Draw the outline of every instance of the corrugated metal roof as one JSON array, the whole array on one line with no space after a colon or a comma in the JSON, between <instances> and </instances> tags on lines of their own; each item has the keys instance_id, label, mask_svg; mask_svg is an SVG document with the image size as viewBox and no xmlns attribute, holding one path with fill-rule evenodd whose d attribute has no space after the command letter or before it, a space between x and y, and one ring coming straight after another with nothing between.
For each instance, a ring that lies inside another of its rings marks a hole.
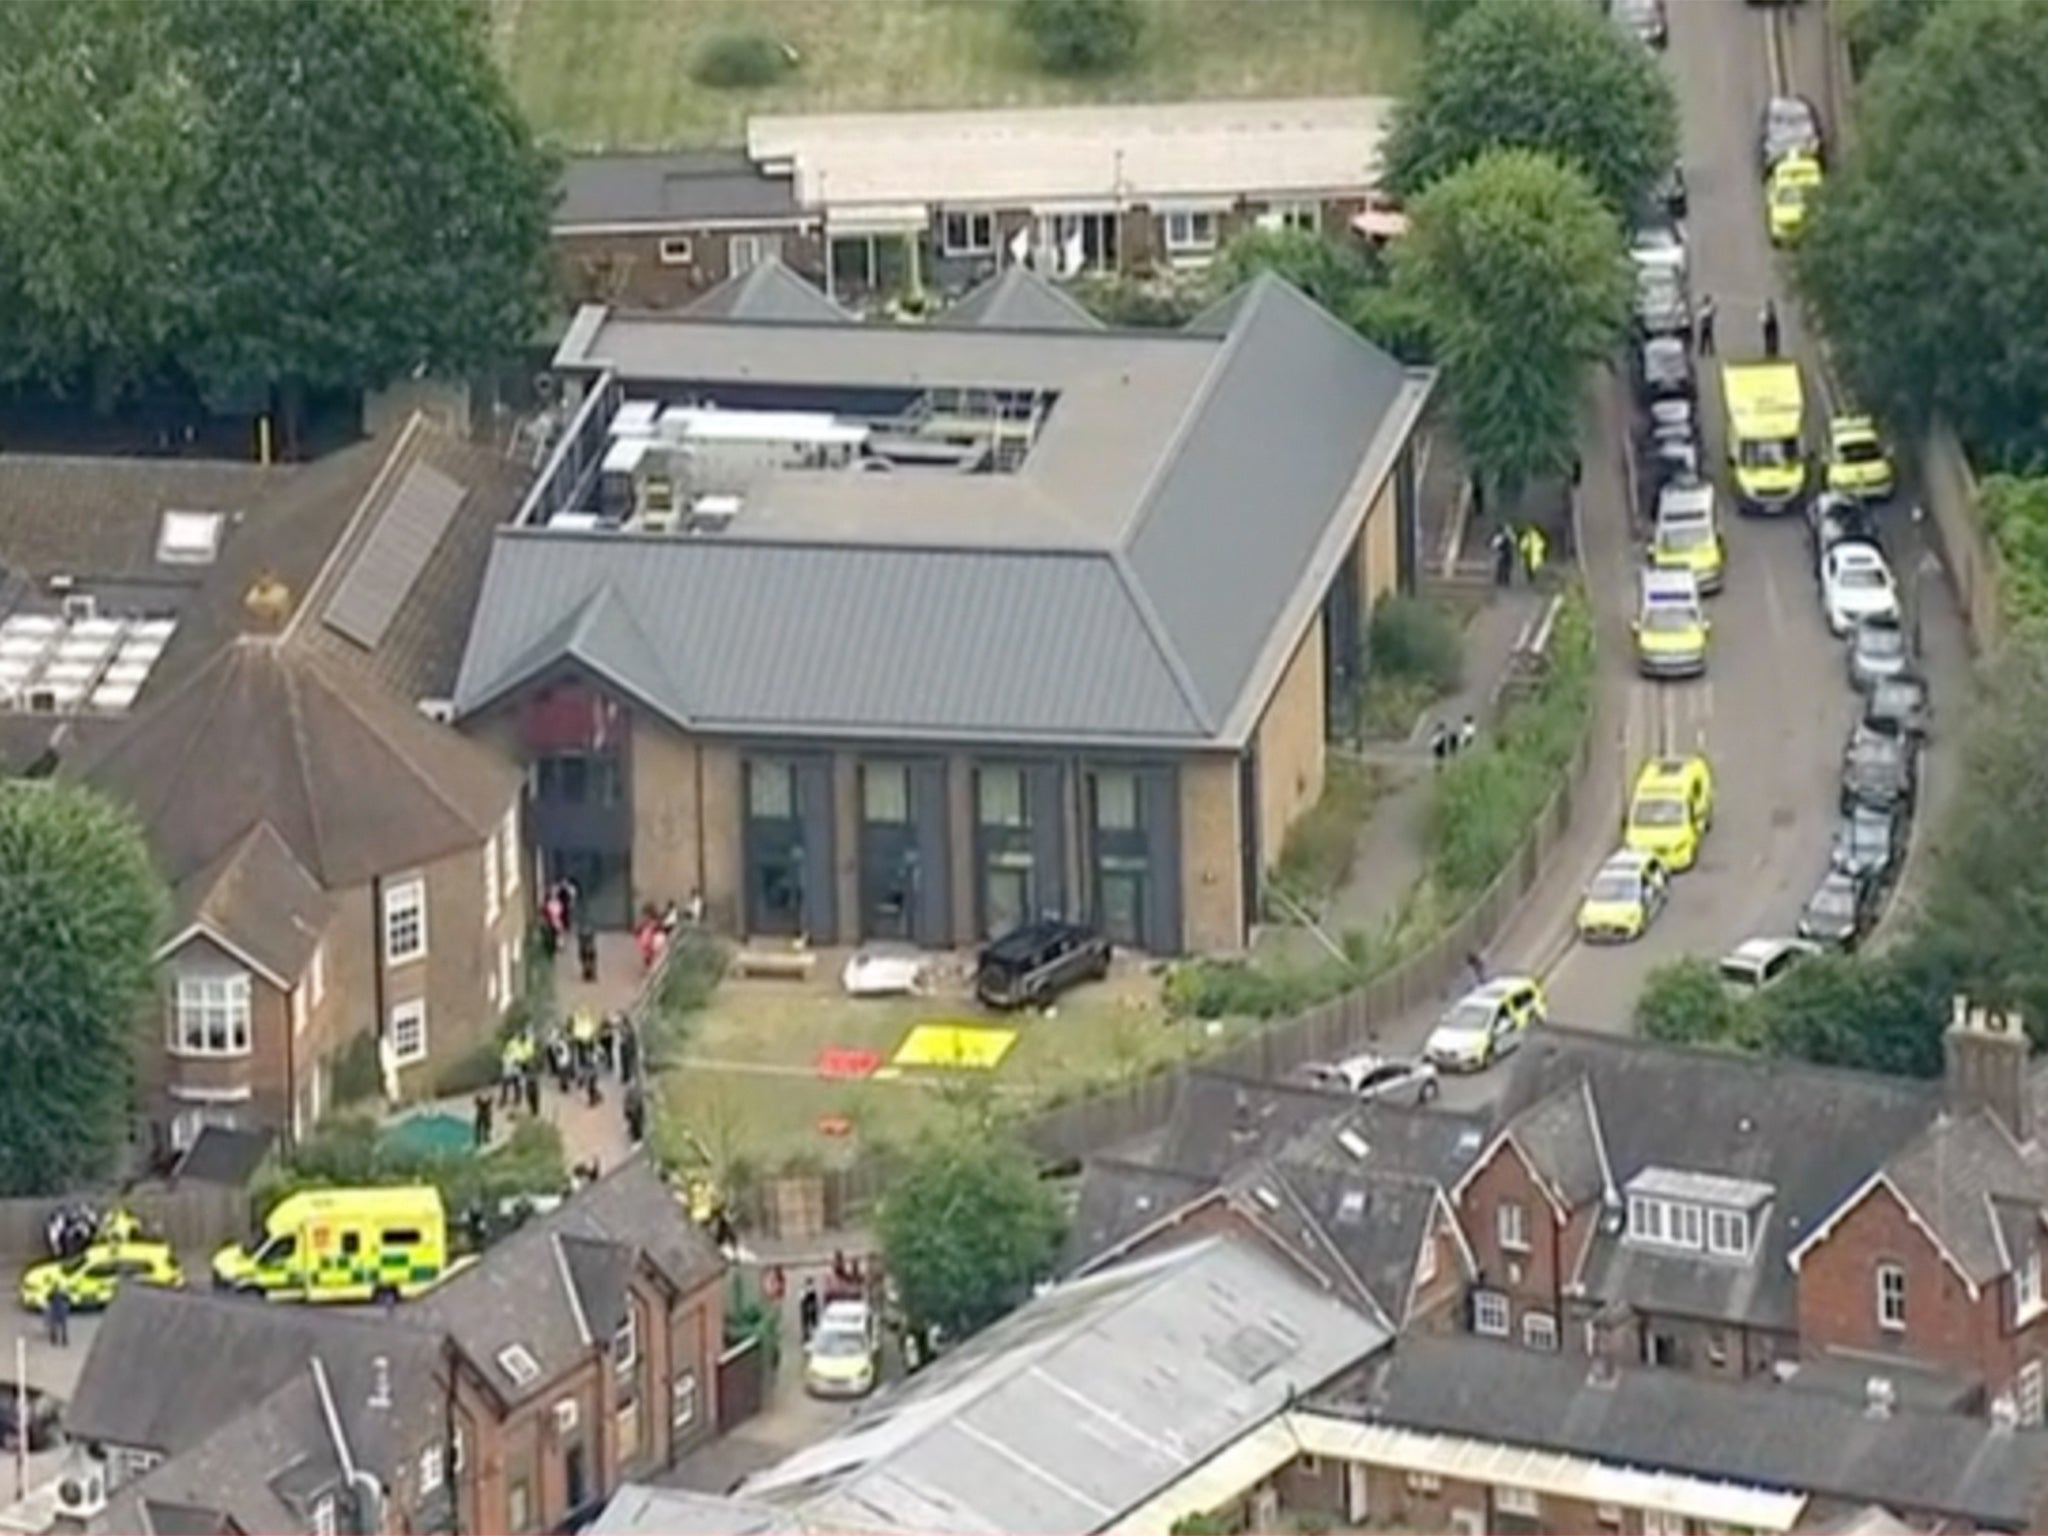
<instances>
[{"instance_id":1,"label":"corrugated metal roof","mask_svg":"<svg viewBox=\"0 0 2048 1536\"><path fill-rule=\"evenodd\" d=\"M748 153L759 165L794 168L798 200L836 213L866 205L919 203L1019 207L1062 201L1118 202L1369 191L1377 182L1381 144L1395 105L1390 98L1238 100L1024 109L753 117L748 124Z\"/></svg>"},{"instance_id":2,"label":"corrugated metal roof","mask_svg":"<svg viewBox=\"0 0 2048 1536\"><path fill-rule=\"evenodd\" d=\"M844 1433L804 1450L741 1486L741 1495L783 1504L821 1527L912 1532L1100 1531L1281 1412L1291 1398L1339 1375L1385 1345L1386 1331L1316 1289L1251 1242L1221 1240L1181 1249L1062 1287L1033 1302L874 1404Z\"/></svg>"},{"instance_id":3,"label":"corrugated metal roof","mask_svg":"<svg viewBox=\"0 0 2048 1536\"><path fill-rule=\"evenodd\" d=\"M959 733L1008 739L1143 738L1202 739L1207 727L1178 688L1111 560L1103 555L762 544L721 537L688 540L522 532L499 539L456 693L463 712L482 707L559 658L573 656L673 719L691 727Z\"/></svg>"}]
</instances>

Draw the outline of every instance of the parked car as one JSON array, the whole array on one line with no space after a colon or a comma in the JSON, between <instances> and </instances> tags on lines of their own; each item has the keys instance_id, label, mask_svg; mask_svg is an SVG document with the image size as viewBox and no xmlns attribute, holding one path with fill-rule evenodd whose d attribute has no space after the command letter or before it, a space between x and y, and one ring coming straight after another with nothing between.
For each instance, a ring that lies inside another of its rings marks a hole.
<instances>
[{"instance_id":1,"label":"parked car","mask_svg":"<svg viewBox=\"0 0 2048 1536\"><path fill-rule=\"evenodd\" d=\"M1900 609L1896 585L1883 553L1873 544L1858 541L1842 541L1828 548L1821 560L1822 601L1829 630L1838 636L1847 634L1857 623L1880 617L1898 618Z\"/></svg>"},{"instance_id":2,"label":"parked car","mask_svg":"<svg viewBox=\"0 0 2048 1536\"><path fill-rule=\"evenodd\" d=\"M1391 1058L1370 1054L1364 1054L1329 1063L1311 1063L1301 1069L1302 1078L1315 1086L1347 1094L1368 1102L1429 1103L1437 1097L1440 1087L1437 1068L1426 1060Z\"/></svg>"},{"instance_id":3,"label":"parked car","mask_svg":"<svg viewBox=\"0 0 2048 1536\"><path fill-rule=\"evenodd\" d=\"M1909 671L1911 659L1906 631L1895 614L1874 616L1856 624L1850 635L1847 664L1850 684L1860 692L1868 692L1880 681L1903 675Z\"/></svg>"},{"instance_id":4,"label":"parked car","mask_svg":"<svg viewBox=\"0 0 2048 1536\"><path fill-rule=\"evenodd\" d=\"M1639 272L1654 268L1668 269L1684 279L1688 269L1688 254L1684 235L1674 222L1659 217L1650 217L1631 230L1630 258Z\"/></svg>"},{"instance_id":5,"label":"parked car","mask_svg":"<svg viewBox=\"0 0 2048 1536\"><path fill-rule=\"evenodd\" d=\"M1824 144L1818 114L1811 102L1802 97L1786 95L1769 98L1764 110L1759 135L1759 174L1766 177L1779 162L1793 156L1805 156L1824 164Z\"/></svg>"},{"instance_id":6,"label":"parked car","mask_svg":"<svg viewBox=\"0 0 2048 1536\"><path fill-rule=\"evenodd\" d=\"M1692 325L1691 311L1683 274L1663 265L1637 269L1634 313L1638 330L1645 335L1679 335L1689 333Z\"/></svg>"},{"instance_id":7,"label":"parked car","mask_svg":"<svg viewBox=\"0 0 2048 1536\"><path fill-rule=\"evenodd\" d=\"M1845 809L1858 803L1886 810L1911 806L1917 790L1917 764L1910 738L1874 730L1859 721L1845 751L1841 775L1841 803Z\"/></svg>"},{"instance_id":8,"label":"parked car","mask_svg":"<svg viewBox=\"0 0 2048 1536\"><path fill-rule=\"evenodd\" d=\"M979 954L975 985L976 995L983 1004L996 1009L1048 1006L1059 994L1082 982L1102 980L1109 972L1112 948L1104 937L1087 926L1056 919L1027 923L985 946Z\"/></svg>"},{"instance_id":9,"label":"parked car","mask_svg":"<svg viewBox=\"0 0 2048 1536\"><path fill-rule=\"evenodd\" d=\"M1740 996L1753 995L1773 985L1803 960L1820 952L1818 946L1809 939L1781 937L1747 939L1719 961L1718 970L1725 989Z\"/></svg>"},{"instance_id":10,"label":"parked car","mask_svg":"<svg viewBox=\"0 0 2048 1536\"><path fill-rule=\"evenodd\" d=\"M823 1398L856 1398L864 1396L876 1386L879 1336L873 1311L865 1300L843 1299L827 1303L811 1336L805 1343L804 1385L811 1395Z\"/></svg>"},{"instance_id":11,"label":"parked car","mask_svg":"<svg viewBox=\"0 0 2048 1536\"><path fill-rule=\"evenodd\" d=\"M1616 23L1648 47L1662 50L1668 45L1668 24L1663 0L1614 0L1610 13Z\"/></svg>"},{"instance_id":12,"label":"parked car","mask_svg":"<svg viewBox=\"0 0 2048 1536\"><path fill-rule=\"evenodd\" d=\"M1869 728L1918 740L1928 734L1931 710L1926 682L1916 674L1907 672L1878 680L1871 689L1865 702L1863 721Z\"/></svg>"},{"instance_id":13,"label":"parked car","mask_svg":"<svg viewBox=\"0 0 2048 1536\"><path fill-rule=\"evenodd\" d=\"M1824 554L1837 544L1848 542L1878 543L1876 520L1870 508L1855 498L1836 492L1824 492L1809 502L1807 514L1809 536L1816 578L1820 576Z\"/></svg>"},{"instance_id":14,"label":"parked car","mask_svg":"<svg viewBox=\"0 0 2048 1536\"><path fill-rule=\"evenodd\" d=\"M1663 909L1669 895L1669 874L1657 856L1625 847L1609 857L1595 873L1584 894L1576 921L1580 938L1587 943L1627 943L1642 937Z\"/></svg>"},{"instance_id":15,"label":"parked car","mask_svg":"<svg viewBox=\"0 0 2048 1536\"><path fill-rule=\"evenodd\" d=\"M1425 1058L1441 1070L1472 1072L1482 1070L1521 1044L1528 1026L1543 1022L1546 1012L1542 989L1532 977L1511 976L1489 980L1465 994L1444 1013L1425 1044Z\"/></svg>"},{"instance_id":16,"label":"parked car","mask_svg":"<svg viewBox=\"0 0 2048 1536\"><path fill-rule=\"evenodd\" d=\"M1645 339L1637 349L1636 363L1638 386L1642 398L1649 401L1692 398L1696 391L1695 373L1689 348L1682 338L1675 336L1653 336Z\"/></svg>"},{"instance_id":17,"label":"parked car","mask_svg":"<svg viewBox=\"0 0 2048 1536\"><path fill-rule=\"evenodd\" d=\"M1801 937L1831 948L1852 951L1877 920L1880 894L1874 881L1830 868L1806 904L1797 927Z\"/></svg>"},{"instance_id":18,"label":"parked car","mask_svg":"<svg viewBox=\"0 0 2048 1536\"><path fill-rule=\"evenodd\" d=\"M1899 809L1856 803L1841 812L1830 851L1830 868L1885 884L1891 879L1903 854L1904 834L1903 817Z\"/></svg>"}]
</instances>

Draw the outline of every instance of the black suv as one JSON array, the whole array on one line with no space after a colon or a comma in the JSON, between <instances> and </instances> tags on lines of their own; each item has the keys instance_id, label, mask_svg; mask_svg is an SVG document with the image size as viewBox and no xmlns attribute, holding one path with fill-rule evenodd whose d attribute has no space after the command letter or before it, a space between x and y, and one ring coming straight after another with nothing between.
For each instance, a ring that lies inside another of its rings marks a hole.
<instances>
[{"instance_id":1,"label":"black suv","mask_svg":"<svg viewBox=\"0 0 2048 1536\"><path fill-rule=\"evenodd\" d=\"M1104 979L1110 969L1111 947L1107 940L1090 928L1055 918L1025 924L984 946L979 956L975 984L976 995L983 1004L998 1010L1047 1006L1062 992L1083 981Z\"/></svg>"}]
</instances>

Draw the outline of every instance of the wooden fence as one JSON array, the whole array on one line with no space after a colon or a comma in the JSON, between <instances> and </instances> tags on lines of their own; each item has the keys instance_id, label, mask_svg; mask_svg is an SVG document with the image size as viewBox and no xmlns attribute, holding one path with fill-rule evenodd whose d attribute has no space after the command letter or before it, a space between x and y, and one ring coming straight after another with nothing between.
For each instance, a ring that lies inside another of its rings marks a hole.
<instances>
[{"instance_id":1,"label":"wooden fence","mask_svg":"<svg viewBox=\"0 0 2048 1536\"><path fill-rule=\"evenodd\" d=\"M1964 619L1972 649L1981 656L1995 650L2003 636L2005 623L2002 561L1985 524L1979 502L1979 486L1960 440L1948 426L1938 423L1922 439L1917 457L1920 485L1933 536Z\"/></svg>"},{"instance_id":2,"label":"wooden fence","mask_svg":"<svg viewBox=\"0 0 2048 1536\"><path fill-rule=\"evenodd\" d=\"M253 1216L247 1191L213 1184L151 1182L122 1191L87 1197L89 1202L104 1207L117 1203L137 1216L149 1232L170 1242L182 1256L209 1255L222 1244L247 1237ZM46 1252L45 1226L60 1201L51 1199L0 1199L0 1261L11 1267L35 1261Z\"/></svg>"}]
</instances>

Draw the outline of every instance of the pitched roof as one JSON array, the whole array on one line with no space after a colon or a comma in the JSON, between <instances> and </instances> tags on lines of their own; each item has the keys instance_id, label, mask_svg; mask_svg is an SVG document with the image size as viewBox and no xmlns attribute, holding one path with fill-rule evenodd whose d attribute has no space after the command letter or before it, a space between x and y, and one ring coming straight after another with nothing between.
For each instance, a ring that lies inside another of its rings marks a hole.
<instances>
[{"instance_id":1,"label":"pitched roof","mask_svg":"<svg viewBox=\"0 0 2048 1536\"><path fill-rule=\"evenodd\" d=\"M710 319L807 324L853 324L856 318L776 256L772 255L712 287L685 308L685 314Z\"/></svg>"},{"instance_id":2,"label":"pitched roof","mask_svg":"<svg viewBox=\"0 0 2048 1536\"><path fill-rule=\"evenodd\" d=\"M2012 1270L2020 1255L2034 1250L2048 1205L2048 1152L2038 1141L2022 1147L1988 1109L1940 1119L1884 1163L1884 1174L1900 1197L1936 1232L1944 1249L1974 1282L1982 1284ZM2028 1084L2037 1125L2048 1125L2048 1061L2031 1068Z\"/></svg>"},{"instance_id":3,"label":"pitched roof","mask_svg":"<svg viewBox=\"0 0 2048 1536\"><path fill-rule=\"evenodd\" d=\"M1386 1344L1387 1333L1251 1243L1222 1240L1187 1247L1053 1289L879 1397L848 1427L741 1484L740 1498L779 1505L814 1524L837 1530L916 1532L1098 1531L1283 1410L1295 1394L1337 1377Z\"/></svg>"},{"instance_id":4,"label":"pitched roof","mask_svg":"<svg viewBox=\"0 0 2048 1536\"><path fill-rule=\"evenodd\" d=\"M1012 263L942 312L936 322L939 326L1004 330L1105 330L1103 322L1067 293L1023 263Z\"/></svg>"},{"instance_id":5,"label":"pitched roof","mask_svg":"<svg viewBox=\"0 0 2048 1536\"><path fill-rule=\"evenodd\" d=\"M742 400L769 384L815 398L895 399L928 390L1025 391L1049 401L1026 457L1008 473L766 474L747 491L745 511L728 531L702 538L524 527L499 536L457 686L458 708L474 713L531 679L568 616L609 582L665 663L662 677L642 680L641 701L689 729L1191 746L1245 740L1411 432L1431 386L1269 273L1250 283L1228 335L741 324L593 311L578 319L558 356L559 366ZM582 659L602 676L633 672L620 658Z\"/></svg>"},{"instance_id":6,"label":"pitched roof","mask_svg":"<svg viewBox=\"0 0 2048 1536\"><path fill-rule=\"evenodd\" d=\"M219 940L252 963L280 987L294 986L321 940L334 903L267 820L256 825L175 887L173 935L162 951L168 953L195 931Z\"/></svg>"},{"instance_id":7,"label":"pitched roof","mask_svg":"<svg viewBox=\"0 0 2048 1536\"><path fill-rule=\"evenodd\" d=\"M496 832L518 791L517 773L490 753L312 652L271 636L243 636L222 647L200 671L133 721L117 739L78 766L82 776L133 805L170 880L183 883L266 823L289 852L328 893L343 891L482 842Z\"/></svg>"},{"instance_id":8,"label":"pitched roof","mask_svg":"<svg viewBox=\"0 0 2048 1536\"><path fill-rule=\"evenodd\" d=\"M2048 1495L2048 1432L2008 1430L1982 1418L1901 1412L1875 1419L1862 1408L1754 1381L1739 1383L1663 1368L1626 1368L1608 1385L1590 1381L1586 1361L1468 1337L1415 1335L1404 1338L1378 1371L1367 1399L1352 1410L1386 1424L1663 1470L1927 1512L2012 1530L2032 1528Z\"/></svg>"},{"instance_id":9,"label":"pitched roof","mask_svg":"<svg viewBox=\"0 0 2048 1536\"><path fill-rule=\"evenodd\" d=\"M687 1293L722 1276L726 1263L645 1157L635 1157L492 1248L487 1261L455 1275L408 1312L420 1323L445 1330L506 1401L513 1403L544 1389L593 1345L611 1337L624 1322L627 1283L643 1258L678 1292ZM539 1375L524 1382L508 1373L500 1357L512 1346L524 1347L539 1367Z\"/></svg>"},{"instance_id":10,"label":"pitched roof","mask_svg":"<svg viewBox=\"0 0 2048 1536\"><path fill-rule=\"evenodd\" d=\"M585 1528L585 1536L805 1536L823 1529L776 1505L630 1482L620 1488L595 1521Z\"/></svg>"},{"instance_id":11,"label":"pitched roof","mask_svg":"<svg viewBox=\"0 0 2048 1536\"><path fill-rule=\"evenodd\" d=\"M696 150L571 156L565 160L553 225L557 232L592 226L686 227L704 220L790 222L801 217L790 177L766 175L738 150Z\"/></svg>"},{"instance_id":12,"label":"pitched roof","mask_svg":"<svg viewBox=\"0 0 2048 1536\"><path fill-rule=\"evenodd\" d=\"M1099 1158L1086 1162L1056 1273L1071 1274L1217 1187L1215 1180L1136 1163Z\"/></svg>"},{"instance_id":13,"label":"pitched roof","mask_svg":"<svg viewBox=\"0 0 2048 1536\"><path fill-rule=\"evenodd\" d=\"M1517 1056L1498 1110L1499 1123L1550 1184L1581 1205L1601 1195L1600 1152L1618 1190L1649 1168L1746 1179L1771 1186L1774 1192L1755 1256L1746 1264L1648 1250L1617 1232L1595 1231L1579 1276L1589 1296L1666 1313L1777 1328L1796 1326L1796 1287L1787 1255L1800 1240L1893 1153L1930 1122L1939 1104L1937 1084L1548 1026L1535 1032Z\"/></svg>"}]
</instances>

